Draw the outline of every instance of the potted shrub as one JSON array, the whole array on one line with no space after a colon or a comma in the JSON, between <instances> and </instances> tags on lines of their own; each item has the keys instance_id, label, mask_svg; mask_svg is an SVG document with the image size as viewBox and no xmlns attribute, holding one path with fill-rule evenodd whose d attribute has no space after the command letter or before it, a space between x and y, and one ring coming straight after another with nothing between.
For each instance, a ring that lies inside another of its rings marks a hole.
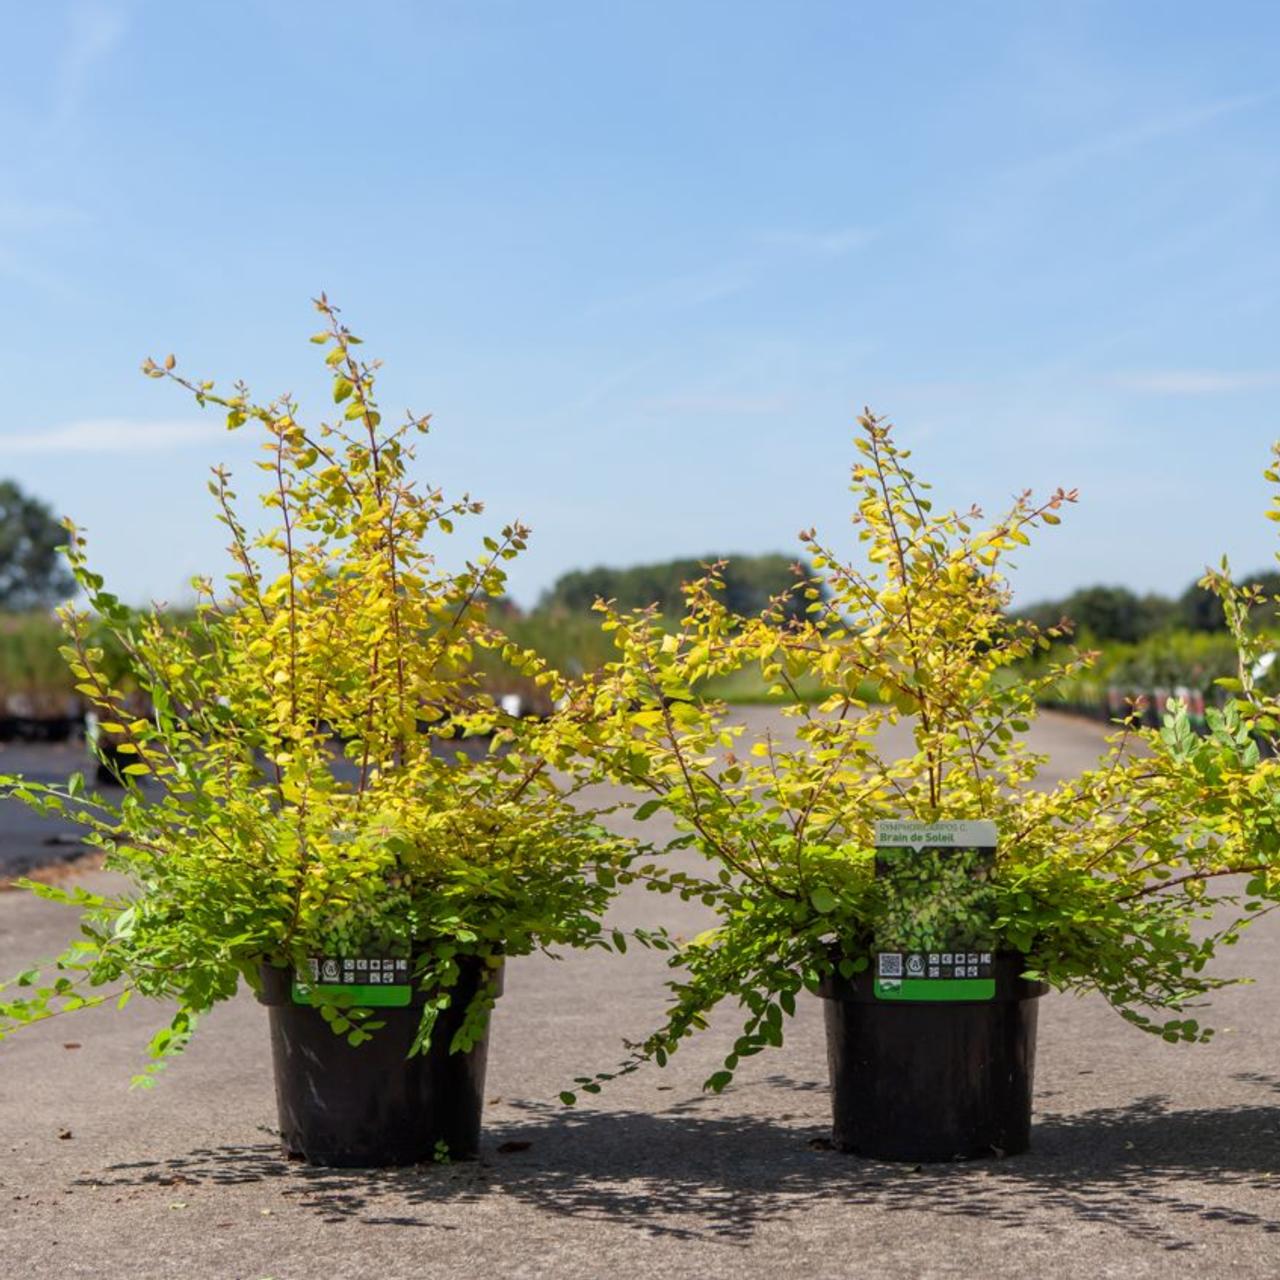
<instances>
[{"instance_id":1,"label":"potted shrub","mask_svg":"<svg viewBox=\"0 0 1280 1280\"><path fill-rule=\"evenodd\" d=\"M718 923L677 953L666 1020L617 1070L666 1061L726 998L745 1012L741 1033L707 1088L723 1090L742 1060L780 1042L804 991L825 998L836 1144L865 1155L915 1161L1014 1153L1028 1143L1037 999L1046 988L1099 992L1133 1023L1172 1041L1202 1041L1208 1034L1185 1009L1220 984L1204 967L1240 922L1197 928L1222 902L1209 888L1216 851L1185 841L1200 789L1153 732L1117 733L1096 768L1068 781L1037 781L1047 762L1024 739L1041 694L1087 667L1088 654L1045 660L1035 676L1019 668L1060 633L1009 618L1004 564L1038 526L1055 524L1076 495L1060 490L1040 504L1023 495L1001 519L984 525L980 512L937 512L883 419L862 417L852 489L863 565L841 556L807 532L800 536L820 578L799 581L808 619L790 626L782 599L757 619L734 618L720 601L718 569L687 588L685 616L669 627L656 613L599 606L618 653L577 696L582 712L612 707L608 720L582 730L580 748L594 769L639 791L638 820L666 809L678 832L670 846L701 852L710 870L682 878L681 891L714 907ZM788 718L786 729L750 737L725 706L698 694L701 687L753 665ZM615 1071L579 1079L580 1087L597 1090Z\"/></svg>"},{"instance_id":2,"label":"potted shrub","mask_svg":"<svg viewBox=\"0 0 1280 1280\"><path fill-rule=\"evenodd\" d=\"M630 855L553 771L556 742L538 721L503 716L475 679L477 653L487 651L555 700L564 692L556 674L489 625L484 604L502 594L505 563L525 546L526 529L513 523L460 570L440 566L429 548L481 505L466 496L455 502L409 478L414 438L428 430L426 417L387 429L374 396L375 365L359 359L356 339L322 296L325 329L315 336L331 374L335 421L309 427L290 397L259 405L242 384L225 393L176 373L173 358L143 366L224 412L232 430L250 424L262 431L269 529L253 534L222 468L209 483L233 561L223 590L211 579L196 580L197 608L186 616L126 609L88 565L83 536L70 526L69 561L91 610L65 608L66 660L124 764L125 794L116 802L85 794L81 778L59 789L7 777L2 792L46 811L71 814L128 885L114 894L30 883L30 891L82 909L81 937L53 965L21 974L0 999L0 1036L51 1015L134 995L177 1004L153 1041L141 1084L186 1044L200 1015L247 983L269 1009L283 1145L292 1154L323 1164L391 1164L476 1152L489 1015L502 986L503 960L541 948L612 945L600 919ZM127 679L111 677L96 629L105 626L126 656Z\"/></svg>"},{"instance_id":3,"label":"potted shrub","mask_svg":"<svg viewBox=\"0 0 1280 1280\"><path fill-rule=\"evenodd\" d=\"M1226 556L1217 569L1210 569L1198 584L1220 598L1234 650L1235 674L1214 679L1216 704L1205 707L1201 733L1183 708L1171 706L1162 735L1166 748L1201 785L1200 828L1203 840L1219 845L1220 874L1246 877L1245 890L1252 908L1263 912L1280 902L1280 683L1277 679L1280 639L1274 622L1280 614L1280 598L1260 584L1236 583ZM1265 516L1280 523L1280 444L1276 443L1263 477L1276 488Z\"/></svg>"}]
</instances>

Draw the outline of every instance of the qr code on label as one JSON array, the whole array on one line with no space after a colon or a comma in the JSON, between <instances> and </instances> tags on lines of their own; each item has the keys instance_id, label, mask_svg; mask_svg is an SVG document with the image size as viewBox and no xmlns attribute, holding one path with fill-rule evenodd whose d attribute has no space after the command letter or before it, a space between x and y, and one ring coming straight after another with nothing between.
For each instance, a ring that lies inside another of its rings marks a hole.
<instances>
[{"instance_id":1,"label":"qr code on label","mask_svg":"<svg viewBox=\"0 0 1280 1280\"><path fill-rule=\"evenodd\" d=\"M898 953L880 953L878 957L878 976L884 978L901 978L903 971L903 956Z\"/></svg>"}]
</instances>

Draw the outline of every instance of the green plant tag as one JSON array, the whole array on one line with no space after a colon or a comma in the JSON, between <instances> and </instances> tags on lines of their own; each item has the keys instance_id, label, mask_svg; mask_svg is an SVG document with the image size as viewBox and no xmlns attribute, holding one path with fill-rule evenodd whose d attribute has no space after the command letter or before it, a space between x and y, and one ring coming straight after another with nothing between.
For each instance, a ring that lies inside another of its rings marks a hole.
<instances>
[{"instance_id":1,"label":"green plant tag","mask_svg":"<svg viewBox=\"0 0 1280 1280\"><path fill-rule=\"evenodd\" d=\"M887 877L924 898L931 892L931 878L939 873L940 859L963 859L965 882L984 882L994 864L997 839L996 825L989 821L952 821L937 823L910 821L881 821L876 824L876 875ZM904 1002L958 1002L989 1001L996 995L992 952L957 941L934 950L882 951L875 956L873 991L877 999ZM934 857L920 856L928 849Z\"/></svg>"},{"instance_id":2,"label":"green plant tag","mask_svg":"<svg viewBox=\"0 0 1280 1280\"><path fill-rule=\"evenodd\" d=\"M407 1007L412 1001L413 987L409 980L409 964L408 960L377 957L350 958L312 957L308 962L308 970L296 972L292 987L292 999L295 1004L311 1005L313 991L336 998L343 1004L362 1007Z\"/></svg>"},{"instance_id":3,"label":"green plant tag","mask_svg":"<svg viewBox=\"0 0 1280 1280\"><path fill-rule=\"evenodd\" d=\"M886 952L877 954L873 990L877 999L907 1002L956 1002L989 1001L995 997L995 984L992 952L916 952L906 953Z\"/></svg>"}]
</instances>

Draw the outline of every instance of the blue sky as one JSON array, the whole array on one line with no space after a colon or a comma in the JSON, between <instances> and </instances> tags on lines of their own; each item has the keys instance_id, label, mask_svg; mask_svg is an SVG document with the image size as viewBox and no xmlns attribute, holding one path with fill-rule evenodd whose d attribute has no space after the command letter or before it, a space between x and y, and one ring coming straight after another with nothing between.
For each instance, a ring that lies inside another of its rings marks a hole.
<instances>
[{"instance_id":1,"label":"blue sky","mask_svg":"<svg viewBox=\"0 0 1280 1280\"><path fill-rule=\"evenodd\" d=\"M1022 487L1079 486L1082 504L1022 560L1018 594L1029 600L1097 580L1173 592L1225 550L1242 570L1268 565L1274 543L1260 471L1280 430L1280 72L1280 9L1268 4L722 3L431 2L343 5L285 0L198 5L8 3L0 172L0 469L88 527L95 562L125 598L184 599L188 577L223 563L204 485L208 465L224 460L250 480L251 444L136 370L142 356L175 351L185 371L325 404L309 297L325 289L384 363L383 404L434 412L436 429L420 456L422 475L485 498L492 524L518 514L535 528L530 552L512 571L513 594L526 603L565 568L724 551L790 550L804 525L845 542L851 423L864 403L892 417L943 502L996 506Z\"/></svg>"}]
</instances>

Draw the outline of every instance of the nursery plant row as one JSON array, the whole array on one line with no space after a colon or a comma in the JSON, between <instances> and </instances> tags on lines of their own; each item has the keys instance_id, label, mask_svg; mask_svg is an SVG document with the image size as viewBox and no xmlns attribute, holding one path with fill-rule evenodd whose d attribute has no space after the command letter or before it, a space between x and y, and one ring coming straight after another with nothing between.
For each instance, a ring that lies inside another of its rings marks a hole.
<instances>
[{"instance_id":1,"label":"nursery plant row","mask_svg":"<svg viewBox=\"0 0 1280 1280\"><path fill-rule=\"evenodd\" d=\"M1163 632L1138 643L1094 642L1087 636L1074 637L1078 646L1096 653L1087 671L1062 678L1056 686L1044 689L1041 704L1107 721L1122 720L1135 712L1149 726L1157 725L1170 696L1186 702L1194 728L1202 728L1207 706L1224 706L1230 696L1215 682L1237 674L1237 647L1230 633ZM0 740L61 740L81 731L92 702L74 688L77 682L59 653L63 632L56 618L27 614L0 618ZM560 613L550 617L536 613L504 617L500 628L519 647L533 649L570 676L600 669L610 658L612 645L595 617ZM546 714L551 708L544 691L532 680L510 670L497 653L476 654L474 666L483 688L496 698L516 696L527 714ZM742 670L701 688L700 694L734 704L762 704L778 701L757 671ZM1015 667L1013 674L1037 676L1045 669L1042 656ZM803 692L816 703L828 692L810 681ZM118 680L128 675L122 655L115 664ZM104 633L99 642L109 646L112 638ZM874 700L876 690L868 688L865 695ZM678 617L667 624L675 630Z\"/></svg>"},{"instance_id":2,"label":"nursery plant row","mask_svg":"<svg viewBox=\"0 0 1280 1280\"><path fill-rule=\"evenodd\" d=\"M747 617L728 607L719 566L686 584L679 618L600 601L593 619L603 660L566 672L487 609L530 535L519 523L481 534L460 570L435 549L482 521L479 502L448 496L416 477L425 417L386 426L376 393L377 367L322 296L328 407L312 415L289 396L268 402L179 373L173 357L143 367L262 439L264 533L244 511L229 472L214 471L210 500L228 535L229 573L195 580L196 608L182 616L126 609L93 569L84 536L68 525L68 560L87 604L62 609L63 657L115 758L125 790L112 797L5 776L2 794L77 823L128 887L27 886L79 911L80 936L60 957L19 974L0 992L0 1040L52 1015L145 997L162 1008L140 1085L180 1053L209 1009L247 987L267 1009L284 1149L316 1163L368 1165L468 1156L478 1149L488 1032L509 960L535 950L656 948L671 961L665 1015L621 1044L616 1063L586 1063L560 1094L567 1106L625 1074L663 1067L724 1003L741 1026L706 1088L724 1090L744 1059L778 1046L801 1000L824 1000L836 1146L866 1155L914 1160L1017 1153L1029 1144L1038 1000L1048 989L1096 992L1140 1031L1189 1047L1212 1035L1198 1008L1225 984L1217 956L1280 901L1280 763L1272 757L1280 710L1262 675L1273 643L1252 621L1266 601L1222 570L1205 578L1222 600L1234 655L1215 685L1200 654L1194 687L1222 691L1195 733L1190 700L1171 696L1156 722L1117 725L1095 767L1043 790L1027 733L1040 705L1071 688L1121 686L1063 629L1012 617L1005 562L1078 501L1066 488L996 513L937 510L891 426L868 412L857 423L848 546L803 529L798 542L813 577ZM627 888L702 902L716 923L693 941L670 937L659 922L623 933L605 922L614 895ZM789 719L789 733L749 729L714 689L758 685ZM475 671L497 664L539 692L547 714L526 717L476 683ZM440 753L435 726L460 746Z\"/></svg>"}]
</instances>

